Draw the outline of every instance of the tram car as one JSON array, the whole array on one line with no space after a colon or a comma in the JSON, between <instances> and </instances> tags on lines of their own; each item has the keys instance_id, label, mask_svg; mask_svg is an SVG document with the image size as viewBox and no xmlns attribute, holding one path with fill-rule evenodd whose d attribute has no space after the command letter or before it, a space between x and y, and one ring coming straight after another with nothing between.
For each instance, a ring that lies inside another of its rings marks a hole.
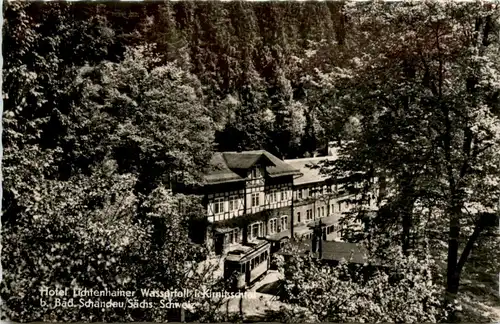
<instances>
[{"instance_id":1,"label":"tram car","mask_svg":"<svg viewBox=\"0 0 500 324\"><path fill-rule=\"evenodd\" d=\"M241 290L247 288L261 277L266 274L270 267L271 245L268 241L261 241L256 243L248 243L235 250L229 252L224 262L224 278L228 280L232 279L231 286L232 290Z\"/></svg>"}]
</instances>

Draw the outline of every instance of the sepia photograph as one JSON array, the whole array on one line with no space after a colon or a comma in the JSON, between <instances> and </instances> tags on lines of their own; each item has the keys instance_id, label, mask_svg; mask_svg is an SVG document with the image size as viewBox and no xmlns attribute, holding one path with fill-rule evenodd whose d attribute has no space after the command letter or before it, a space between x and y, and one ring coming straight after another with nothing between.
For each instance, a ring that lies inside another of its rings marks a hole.
<instances>
[{"instance_id":1,"label":"sepia photograph","mask_svg":"<svg viewBox=\"0 0 500 324\"><path fill-rule=\"evenodd\" d=\"M500 3L484 1L42 1L3 0L2 69L1 254L0 321L10 323L68 323L251 322L314 323L500 323Z\"/></svg>"}]
</instances>

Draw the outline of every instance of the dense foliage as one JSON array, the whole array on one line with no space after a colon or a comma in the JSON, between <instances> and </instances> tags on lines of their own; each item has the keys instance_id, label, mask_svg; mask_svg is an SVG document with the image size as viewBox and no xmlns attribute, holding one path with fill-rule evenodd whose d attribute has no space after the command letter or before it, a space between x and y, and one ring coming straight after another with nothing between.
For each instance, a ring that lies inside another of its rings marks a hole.
<instances>
[{"instance_id":1,"label":"dense foliage","mask_svg":"<svg viewBox=\"0 0 500 324\"><path fill-rule=\"evenodd\" d=\"M303 292L289 297L314 320L355 321L436 321L440 316L436 285L442 285L448 293L446 303L453 303L464 277L470 284L479 274L467 260L485 260L484 269L498 273L497 237L490 235L499 193L500 131L499 11L496 4L443 2L346 4L338 2L152 2L142 3L30 2L12 1L4 3L3 50L3 139L2 264L4 268L1 295L6 316L17 321L74 320L166 320L164 311L108 312L71 309L45 310L39 306L39 286L123 289L187 287L223 287L223 283L208 278L213 269L194 271L207 251L189 241L189 220L200 215L200 200L171 193L176 181L196 184L213 150L265 149L282 158L304 157L323 151L331 140L341 144L339 161L324 170L332 175L365 180L361 185L343 187L357 193L358 209L351 216L365 221L364 231L344 234L367 245L368 249L405 275L400 284L394 286L383 272L375 275L363 287L354 280L340 280L344 266L332 270L308 260L296 259L287 267L294 270L287 283L300 286ZM199 321L221 321L229 318L218 312L221 300L197 304ZM367 201L382 177L386 180L379 202L384 205L377 215L366 212ZM315 284L324 290L319 299L330 306L325 312L306 298ZM358 308L343 308L341 298L353 298ZM412 296L400 297L410 286L418 288ZM404 257L390 253L395 247L403 250ZM429 284L429 267L437 265Z\"/></svg>"},{"instance_id":2,"label":"dense foliage","mask_svg":"<svg viewBox=\"0 0 500 324\"><path fill-rule=\"evenodd\" d=\"M397 322L409 323L418 322L437 322L444 318L446 312L441 303L441 288L432 280L432 262L429 258L420 260L414 257L405 257L398 252L394 262L384 264L384 267L373 269L360 265L348 266L348 259L334 267L320 262L308 256L293 255L285 262L282 258L278 262L280 270L285 278L283 284L284 292L282 298L288 305L284 307L282 316L284 320L315 322L356 322L360 323Z\"/></svg>"},{"instance_id":3,"label":"dense foliage","mask_svg":"<svg viewBox=\"0 0 500 324\"><path fill-rule=\"evenodd\" d=\"M499 192L500 124L498 105L500 67L498 57L500 48L498 36L500 12L496 5L422 2L387 5L379 3L347 7L346 12L355 35L351 43L361 50L359 56L353 59L351 65L326 76L330 85L342 84L342 89L332 93L343 93L338 104L357 116L359 124L349 143L341 150L342 158L330 169L333 174L357 173L365 180L363 185L357 188L359 206L366 202L367 192L375 187L373 179L382 177L386 180L383 207L376 217L368 217L362 208L351 216L364 220L370 230L359 234L367 240L385 240L386 249L397 240L407 255L432 251L437 260L446 260L445 281L448 302L453 303L457 296L464 267L479 238L496 228ZM496 259L496 251L491 249L482 256L488 259ZM373 33L384 39L384 44L370 41ZM499 242L494 236L488 236L490 242Z\"/></svg>"}]
</instances>

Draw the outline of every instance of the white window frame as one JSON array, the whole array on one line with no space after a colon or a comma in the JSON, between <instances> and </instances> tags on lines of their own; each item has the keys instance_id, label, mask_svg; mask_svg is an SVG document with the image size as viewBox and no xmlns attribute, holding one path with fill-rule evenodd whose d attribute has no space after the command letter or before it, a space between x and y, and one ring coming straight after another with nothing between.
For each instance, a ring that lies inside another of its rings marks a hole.
<instances>
[{"instance_id":1,"label":"white window frame","mask_svg":"<svg viewBox=\"0 0 500 324\"><path fill-rule=\"evenodd\" d=\"M252 207L256 207L260 206L260 196L258 192L256 193L252 193L251 197L252 199Z\"/></svg>"},{"instance_id":2,"label":"white window frame","mask_svg":"<svg viewBox=\"0 0 500 324\"><path fill-rule=\"evenodd\" d=\"M257 239L260 236L262 236L262 227L263 223L261 222L256 222L251 224L247 227L251 230L248 233L248 241L252 241ZM257 236L254 236L253 233L254 226L257 226Z\"/></svg>"},{"instance_id":3,"label":"white window frame","mask_svg":"<svg viewBox=\"0 0 500 324\"><path fill-rule=\"evenodd\" d=\"M214 198L213 203L213 211L214 215L219 215L224 213L224 198ZM216 211L216 206L218 206L218 211Z\"/></svg>"},{"instance_id":4,"label":"white window frame","mask_svg":"<svg viewBox=\"0 0 500 324\"><path fill-rule=\"evenodd\" d=\"M284 231L288 229L288 216L281 216L281 231Z\"/></svg>"},{"instance_id":5,"label":"white window frame","mask_svg":"<svg viewBox=\"0 0 500 324\"><path fill-rule=\"evenodd\" d=\"M234 244L238 243L239 239L238 240L239 234L239 230L237 229L235 229L227 233L230 239L229 240L229 244Z\"/></svg>"},{"instance_id":6,"label":"white window frame","mask_svg":"<svg viewBox=\"0 0 500 324\"><path fill-rule=\"evenodd\" d=\"M236 196L231 196L229 199L229 211L235 211L239 209L239 198Z\"/></svg>"},{"instance_id":7,"label":"white window frame","mask_svg":"<svg viewBox=\"0 0 500 324\"><path fill-rule=\"evenodd\" d=\"M275 234L277 231L277 220L278 219L274 218L269 221L270 224L269 227L270 234Z\"/></svg>"},{"instance_id":8,"label":"white window frame","mask_svg":"<svg viewBox=\"0 0 500 324\"><path fill-rule=\"evenodd\" d=\"M278 201L277 198L277 194L276 190L272 190L270 193L270 203L276 203Z\"/></svg>"}]
</instances>

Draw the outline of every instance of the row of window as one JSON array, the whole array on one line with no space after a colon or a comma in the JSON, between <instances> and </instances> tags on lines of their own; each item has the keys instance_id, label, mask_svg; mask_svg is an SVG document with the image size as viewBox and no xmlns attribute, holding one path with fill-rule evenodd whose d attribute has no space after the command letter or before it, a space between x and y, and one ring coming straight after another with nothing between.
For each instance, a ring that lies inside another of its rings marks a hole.
<instances>
[{"instance_id":1,"label":"row of window","mask_svg":"<svg viewBox=\"0 0 500 324\"><path fill-rule=\"evenodd\" d=\"M220 214L225 212L224 202L224 198L215 198L213 204L213 211L215 215ZM333 203L325 209L326 206L318 207L316 217L324 217L330 214L335 212L335 204ZM237 211L240 207L241 201L238 197L231 197L229 200L229 212L233 211ZM257 192L252 195L252 207L260 206L259 195ZM312 209L306 210L306 221L313 220L313 213ZM345 207L349 208L348 203L338 202L337 204L338 206L337 211L342 213L343 205L345 203ZM299 211L297 214L297 221L301 223L301 214ZM286 191L284 196L286 200Z\"/></svg>"},{"instance_id":2,"label":"row of window","mask_svg":"<svg viewBox=\"0 0 500 324\"><path fill-rule=\"evenodd\" d=\"M325 208L325 206L318 207L316 217L325 217L329 215L330 214L335 212L335 204L333 203ZM308 209L307 211L306 209L306 221L309 221L313 219L313 211L312 209ZM338 207L338 212L342 212L343 206L344 203L348 209L348 207L349 207L347 203L339 202L337 203ZM302 221L300 212L297 212L297 222L301 222Z\"/></svg>"},{"instance_id":3,"label":"row of window","mask_svg":"<svg viewBox=\"0 0 500 324\"><path fill-rule=\"evenodd\" d=\"M225 202L224 198L215 198L213 202L213 210L214 214L220 214L225 212L225 206L224 202ZM233 211L237 211L240 207L241 203L240 204L241 200L239 197L234 196L229 198L229 212Z\"/></svg>"},{"instance_id":4,"label":"row of window","mask_svg":"<svg viewBox=\"0 0 500 324\"><path fill-rule=\"evenodd\" d=\"M226 212L225 207L225 203L224 205L225 199L223 198L215 198L213 201L213 214L220 214ZM278 196L277 191L274 191L269 194L269 203L275 203L281 201L286 201L288 196L287 191L281 191ZM242 208L241 198L236 196L229 198L229 212L238 210ZM260 193L252 193L251 198L251 207L256 207L261 206L260 201Z\"/></svg>"},{"instance_id":5,"label":"row of window","mask_svg":"<svg viewBox=\"0 0 500 324\"><path fill-rule=\"evenodd\" d=\"M297 199L301 199L311 197L313 197L317 195L326 194L330 192L337 192L338 190L338 185L332 185L330 186L326 186L314 188L305 188L297 190Z\"/></svg>"},{"instance_id":6,"label":"row of window","mask_svg":"<svg viewBox=\"0 0 500 324\"><path fill-rule=\"evenodd\" d=\"M269 204L270 203L275 203L280 201L284 201L288 200L288 191L284 190L279 191L277 190L272 190L268 195Z\"/></svg>"},{"instance_id":7,"label":"row of window","mask_svg":"<svg viewBox=\"0 0 500 324\"><path fill-rule=\"evenodd\" d=\"M288 216L282 216L282 217L269 220L269 234L274 234L288 229ZM248 226L247 231L248 229L248 240L251 241L263 236L264 234L263 222L257 222Z\"/></svg>"},{"instance_id":8,"label":"row of window","mask_svg":"<svg viewBox=\"0 0 500 324\"><path fill-rule=\"evenodd\" d=\"M288 229L288 216L282 216L280 219L276 218L271 219L269 222L269 234L274 234L279 232L284 231ZM280 226L278 229L278 221Z\"/></svg>"},{"instance_id":9,"label":"row of window","mask_svg":"<svg viewBox=\"0 0 500 324\"><path fill-rule=\"evenodd\" d=\"M334 225L329 225L331 226L327 226L324 228L322 230L323 235L326 235L334 232ZM306 239L310 239L312 238L314 234L311 232L306 234L305 234L301 237Z\"/></svg>"},{"instance_id":10,"label":"row of window","mask_svg":"<svg viewBox=\"0 0 500 324\"><path fill-rule=\"evenodd\" d=\"M250 270L252 270L259 265L267 261L269 257L268 251L267 250L263 253L259 255L258 255L249 261Z\"/></svg>"}]
</instances>

